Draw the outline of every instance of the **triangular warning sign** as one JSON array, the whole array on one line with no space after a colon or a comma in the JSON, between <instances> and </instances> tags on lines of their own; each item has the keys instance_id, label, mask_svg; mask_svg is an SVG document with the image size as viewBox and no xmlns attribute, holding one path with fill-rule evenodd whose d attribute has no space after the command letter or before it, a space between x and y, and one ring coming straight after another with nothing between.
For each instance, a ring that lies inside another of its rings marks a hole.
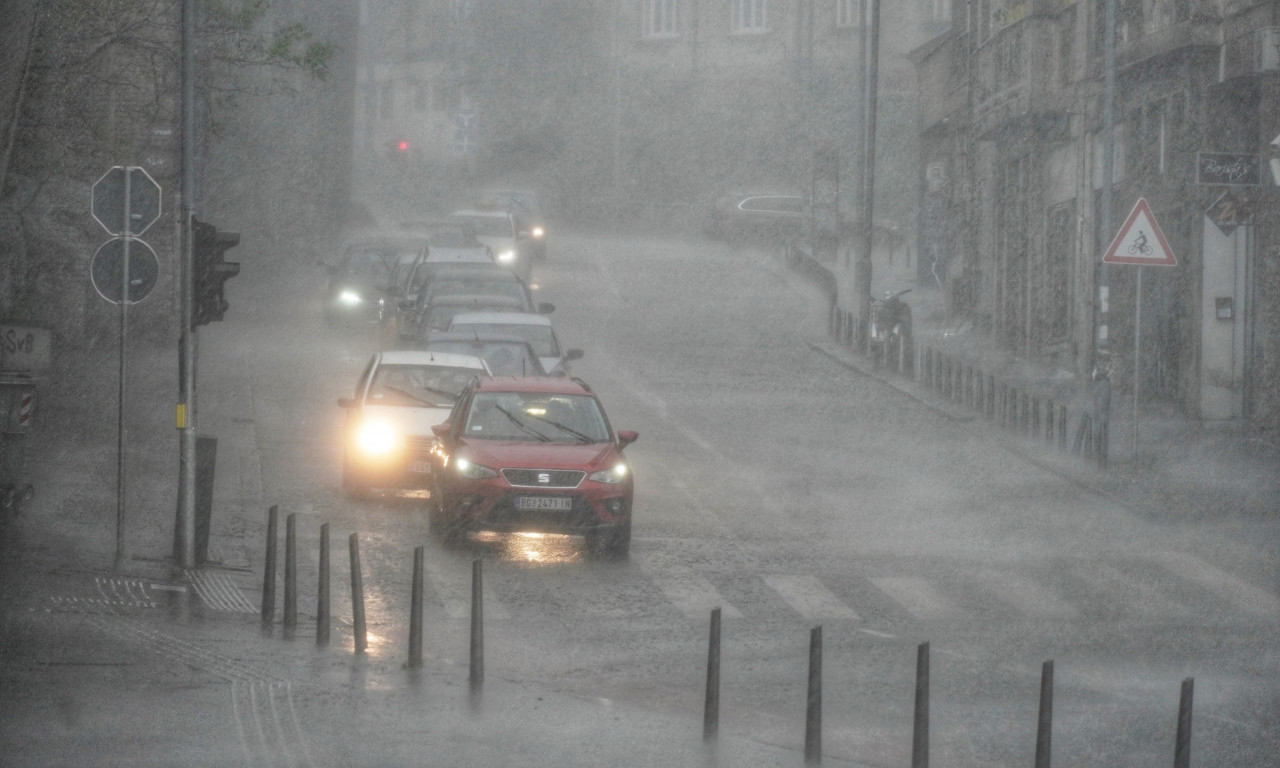
<instances>
[{"instance_id":1,"label":"triangular warning sign","mask_svg":"<svg viewBox=\"0 0 1280 768\"><path fill-rule=\"evenodd\" d=\"M1176 266L1176 260L1144 198L1140 198L1134 206L1120 230L1108 248L1102 262L1110 264L1134 264L1142 266Z\"/></svg>"}]
</instances>

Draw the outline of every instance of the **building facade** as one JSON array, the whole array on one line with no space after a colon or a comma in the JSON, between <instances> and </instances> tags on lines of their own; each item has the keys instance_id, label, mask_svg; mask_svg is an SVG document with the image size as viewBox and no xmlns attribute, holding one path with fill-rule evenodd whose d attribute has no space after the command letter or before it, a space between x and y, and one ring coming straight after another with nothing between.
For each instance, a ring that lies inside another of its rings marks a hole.
<instances>
[{"instance_id":1,"label":"building facade","mask_svg":"<svg viewBox=\"0 0 1280 768\"><path fill-rule=\"evenodd\" d=\"M1268 0L1116 0L1112 152L1107 153L1105 23L1108 0L979 0L945 33L914 51L920 87L920 257L945 263L954 313L970 320L994 343L1021 358L1049 361L1084 375L1094 367L1104 325L1116 388L1175 405L1194 418L1237 421L1269 431L1280 427L1274 386L1278 356L1276 268L1280 241L1271 158L1280 155L1280 91L1280 5ZM1146 201L1177 266L1103 265L1103 254L1139 198ZM1111 180L1111 210L1102 210L1108 167Z\"/></svg>"}]
</instances>

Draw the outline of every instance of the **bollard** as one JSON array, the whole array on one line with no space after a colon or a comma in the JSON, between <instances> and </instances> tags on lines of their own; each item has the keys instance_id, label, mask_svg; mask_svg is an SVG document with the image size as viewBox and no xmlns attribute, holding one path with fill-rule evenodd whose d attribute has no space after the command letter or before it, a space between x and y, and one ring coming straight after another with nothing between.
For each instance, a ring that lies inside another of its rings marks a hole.
<instances>
[{"instance_id":1,"label":"bollard","mask_svg":"<svg viewBox=\"0 0 1280 768\"><path fill-rule=\"evenodd\" d=\"M411 610L409 634L409 649L407 666L412 669L420 668L422 663L423 604L424 580L424 547L420 546L414 549L413 558L413 568L411 596Z\"/></svg>"},{"instance_id":2,"label":"bollard","mask_svg":"<svg viewBox=\"0 0 1280 768\"><path fill-rule=\"evenodd\" d=\"M357 532L349 535L349 548L352 594L354 649L355 653L364 653L367 648L367 630L363 592L361 564Z\"/></svg>"},{"instance_id":3,"label":"bollard","mask_svg":"<svg viewBox=\"0 0 1280 768\"><path fill-rule=\"evenodd\" d=\"M711 610L706 683L704 706L704 728L703 735L704 741L718 738L720 671L721 615L721 607Z\"/></svg>"},{"instance_id":4,"label":"bollard","mask_svg":"<svg viewBox=\"0 0 1280 768\"><path fill-rule=\"evenodd\" d=\"M1029 404L1030 412L1030 422L1029 437L1036 439L1040 438L1042 428L1041 421L1041 417L1040 398L1032 396Z\"/></svg>"},{"instance_id":5,"label":"bollard","mask_svg":"<svg viewBox=\"0 0 1280 768\"><path fill-rule=\"evenodd\" d=\"M822 730L822 688L821 684L822 648L822 629L820 625L811 629L806 719L806 727L804 752L806 765L821 765L822 746L821 742Z\"/></svg>"},{"instance_id":6,"label":"bollard","mask_svg":"<svg viewBox=\"0 0 1280 768\"><path fill-rule=\"evenodd\" d=\"M482 561L477 558L472 562L471 622L470 667L469 681L474 689L483 683L484 673L482 572Z\"/></svg>"},{"instance_id":7,"label":"bollard","mask_svg":"<svg viewBox=\"0 0 1280 768\"><path fill-rule=\"evenodd\" d=\"M329 523L323 523L320 530L319 575L317 597L317 610L316 639L317 645L327 646L330 638L330 590L329 545Z\"/></svg>"},{"instance_id":8,"label":"bollard","mask_svg":"<svg viewBox=\"0 0 1280 768\"><path fill-rule=\"evenodd\" d=\"M912 751L912 768L928 768L929 758L929 642L919 644L917 651L917 662Z\"/></svg>"},{"instance_id":9,"label":"bollard","mask_svg":"<svg viewBox=\"0 0 1280 768\"><path fill-rule=\"evenodd\" d=\"M985 416L988 420L993 420L995 413L997 395L996 383L994 374L988 374L986 387L987 397L986 403Z\"/></svg>"},{"instance_id":10,"label":"bollard","mask_svg":"<svg viewBox=\"0 0 1280 768\"><path fill-rule=\"evenodd\" d=\"M1053 398L1047 398L1045 402L1045 429L1044 433L1045 445L1051 447L1053 446L1055 437L1055 406Z\"/></svg>"},{"instance_id":11,"label":"bollard","mask_svg":"<svg viewBox=\"0 0 1280 768\"><path fill-rule=\"evenodd\" d=\"M1058 428L1058 434L1057 436L1059 449L1065 452L1067 449L1067 445L1069 424L1067 412L1067 405L1059 405Z\"/></svg>"},{"instance_id":12,"label":"bollard","mask_svg":"<svg viewBox=\"0 0 1280 768\"><path fill-rule=\"evenodd\" d=\"M276 582L277 532L278 507L274 505L268 509L267 542L265 560L261 612L261 619L263 624L268 624L274 621Z\"/></svg>"},{"instance_id":13,"label":"bollard","mask_svg":"<svg viewBox=\"0 0 1280 768\"><path fill-rule=\"evenodd\" d=\"M1174 768L1190 768L1190 751L1191 743L1193 692L1194 678L1187 678L1182 681L1177 725L1174 764Z\"/></svg>"},{"instance_id":14,"label":"bollard","mask_svg":"<svg viewBox=\"0 0 1280 768\"><path fill-rule=\"evenodd\" d=\"M283 625L288 630L296 629L297 621L297 560L296 513L290 513L286 518L285 584Z\"/></svg>"},{"instance_id":15,"label":"bollard","mask_svg":"<svg viewBox=\"0 0 1280 768\"><path fill-rule=\"evenodd\" d=\"M1109 424L1105 421L1100 421L1096 430L1097 438L1095 452L1097 463L1097 469L1104 471L1107 467L1109 436Z\"/></svg>"},{"instance_id":16,"label":"bollard","mask_svg":"<svg viewBox=\"0 0 1280 768\"><path fill-rule=\"evenodd\" d=\"M1034 764L1035 768L1050 768L1051 760L1052 703L1053 695L1053 660L1043 662L1042 673L1036 743L1035 760Z\"/></svg>"}]
</instances>

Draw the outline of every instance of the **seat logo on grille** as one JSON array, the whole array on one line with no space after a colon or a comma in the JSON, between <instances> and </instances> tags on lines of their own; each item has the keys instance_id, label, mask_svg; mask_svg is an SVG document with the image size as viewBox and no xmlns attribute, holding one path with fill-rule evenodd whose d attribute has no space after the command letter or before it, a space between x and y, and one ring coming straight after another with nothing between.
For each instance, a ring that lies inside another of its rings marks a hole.
<instances>
[{"instance_id":1,"label":"seat logo on grille","mask_svg":"<svg viewBox=\"0 0 1280 768\"><path fill-rule=\"evenodd\" d=\"M548 484L552 481L549 473L538 473L537 480L539 484Z\"/></svg>"}]
</instances>

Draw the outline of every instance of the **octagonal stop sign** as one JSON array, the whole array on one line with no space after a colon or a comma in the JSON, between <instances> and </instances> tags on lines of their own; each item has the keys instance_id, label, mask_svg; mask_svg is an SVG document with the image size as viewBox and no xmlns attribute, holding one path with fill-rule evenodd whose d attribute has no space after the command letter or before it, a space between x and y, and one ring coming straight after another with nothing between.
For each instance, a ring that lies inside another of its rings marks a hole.
<instances>
[{"instance_id":1,"label":"octagonal stop sign","mask_svg":"<svg viewBox=\"0 0 1280 768\"><path fill-rule=\"evenodd\" d=\"M146 231L159 217L161 210L161 188L143 168L135 166L114 166L93 184L91 209L92 215L110 234L136 236Z\"/></svg>"}]
</instances>

